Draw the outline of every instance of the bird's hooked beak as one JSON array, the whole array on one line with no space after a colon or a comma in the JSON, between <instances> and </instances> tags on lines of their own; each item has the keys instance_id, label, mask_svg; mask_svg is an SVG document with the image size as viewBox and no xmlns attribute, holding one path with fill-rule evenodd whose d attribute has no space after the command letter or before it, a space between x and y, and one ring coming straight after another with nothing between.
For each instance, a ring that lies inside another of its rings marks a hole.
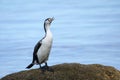
<instances>
[{"instance_id":1,"label":"bird's hooked beak","mask_svg":"<svg viewBox=\"0 0 120 80\"><path fill-rule=\"evenodd\" d=\"M50 22L52 22L54 19L54 17L52 17Z\"/></svg>"}]
</instances>

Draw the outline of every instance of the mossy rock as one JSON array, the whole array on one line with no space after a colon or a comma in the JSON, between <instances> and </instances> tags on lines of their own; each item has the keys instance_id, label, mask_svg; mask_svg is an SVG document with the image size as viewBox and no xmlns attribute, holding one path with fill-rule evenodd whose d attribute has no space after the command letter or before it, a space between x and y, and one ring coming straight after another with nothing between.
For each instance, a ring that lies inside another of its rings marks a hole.
<instances>
[{"instance_id":1,"label":"mossy rock","mask_svg":"<svg viewBox=\"0 0 120 80\"><path fill-rule=\"evenodd\" d=\"M4 77L0 79L1 80L120 80L120 71L118 71L118 70L114 68L109 66L105 66L98 64L85 65L76 63L64 63L66 64L62 64L51 66L50 69L51 67L54 71L55 72L47 71L44 72L39 69L34 69L23 71L16 73L11 74Z\"/></svg>"}]
</instances>

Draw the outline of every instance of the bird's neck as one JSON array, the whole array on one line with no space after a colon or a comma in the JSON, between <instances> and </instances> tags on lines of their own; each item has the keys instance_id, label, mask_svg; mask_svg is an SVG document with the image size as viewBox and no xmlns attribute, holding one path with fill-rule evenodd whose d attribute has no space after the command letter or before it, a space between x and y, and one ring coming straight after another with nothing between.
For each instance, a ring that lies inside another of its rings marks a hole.
<instances>
[{"instance_id":1,"label":"bird's neck","mask_svg":"<svg viewBox=\"0 0 120 80\"><path fill-rule=\"evenodd\" d=\"M44 22L44 27L45 33L49 30L50 26L50 24L45 24Z\"/></svg>"},{"instance_id":2,"label":"bird's neck","mask_svg":"<svg viewBox=\"0 0 120 80\"><path fill-rule=\"evenodd\" d=\"M45 33L45 39L48 43L52 43L53 38L52 35L51 31L50 30L50 25L44 25Z\"/></svg>"},{"instance_id":3,"label":"bird's neck","mask_svg":"<svg viewBox=\"0 0 120 80\"><path fill-rule=\"evenodd\" d=\"M46 35L51 34L50 27L49 23L48 25L47 23L45 26L44 24L45 35L48 36Z\"/></svg>"}]
</instances>

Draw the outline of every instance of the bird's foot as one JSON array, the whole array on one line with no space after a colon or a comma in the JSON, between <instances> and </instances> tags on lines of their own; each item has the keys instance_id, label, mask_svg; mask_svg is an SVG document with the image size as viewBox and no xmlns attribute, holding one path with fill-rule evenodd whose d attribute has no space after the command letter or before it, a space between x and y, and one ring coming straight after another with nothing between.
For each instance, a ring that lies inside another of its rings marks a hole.
<instances>
[{"instance_id":1,"label":"bird's foot","mask_svg":"<svg viewBox=\"0 0 120 80\"><path fill-rule=\"evenodd\" d=\"M54 72L54 70L48 66L44 66L40 68L42 71L42 72L47 71Z\"/></svg>"}]
</instances>

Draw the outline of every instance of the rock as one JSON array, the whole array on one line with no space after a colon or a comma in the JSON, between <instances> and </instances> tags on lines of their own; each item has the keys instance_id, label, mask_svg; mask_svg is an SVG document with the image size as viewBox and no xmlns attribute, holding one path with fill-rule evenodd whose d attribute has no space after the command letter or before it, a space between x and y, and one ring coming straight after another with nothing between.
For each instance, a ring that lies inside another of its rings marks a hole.
<instances>
[{"instance_id":1,"label":"rock","mask_svg":"<svg viewBox=\"0 0 120 80\"><path fill-rule=\"evenodd\" d=\"M54 71L55 72L51 71L46 71L44 72L39 69L34 69L23 71L16 73L11 74L4 77L0 79L1 80L120 80L120 71L119 71L113 67L101 65L99 64L94 64L86 65L75 63L66 63L62 64L56 65L49 67L52 68Z\"/></svg>"}]
</instances>

